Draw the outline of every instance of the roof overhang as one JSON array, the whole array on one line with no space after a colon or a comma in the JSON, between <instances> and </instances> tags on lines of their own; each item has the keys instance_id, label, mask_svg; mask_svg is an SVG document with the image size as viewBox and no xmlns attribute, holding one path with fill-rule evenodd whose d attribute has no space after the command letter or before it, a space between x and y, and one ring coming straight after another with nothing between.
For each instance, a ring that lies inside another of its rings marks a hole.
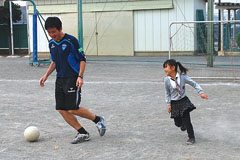
<instances>
[{"instance_id":1,"label":"roof overhang","mask_svg":"<svg viewBox=\"0 0 240 160\"><path fill-rule=\"evenodd\" d=\"M82 3L82 11L85 12L100 12L119 11L142 10L157 9L172 9L173 7L173 1L171 0L126 0L118 1L110 0L108 1L100 2ZM64 4L58 3L60 4L48 5L37 5L37 9L38 9L40 13L62 13L77 12L77 4ZM32 13L32 6L29 6L29 13Z\"/></svg>"},{"instance_id":2,"label":"roof overhang","mask_svg":"<svg viewBox=\"0 0 240 160\"><path fill-rule=\"evenodd\" d=\"M232 10L236 9L240 9L240 3L215 3L215 8L218 9Z\"/></svg>"}]
</instances>

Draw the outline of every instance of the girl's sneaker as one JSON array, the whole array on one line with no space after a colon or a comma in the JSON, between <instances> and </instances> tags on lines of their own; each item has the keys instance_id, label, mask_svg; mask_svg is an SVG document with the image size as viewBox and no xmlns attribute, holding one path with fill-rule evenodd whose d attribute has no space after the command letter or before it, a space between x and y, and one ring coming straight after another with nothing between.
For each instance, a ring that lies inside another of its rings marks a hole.
<instances>
[{"instance_id":1,"label":"girl's sneaker","mask_svg":"<svg viewBox=\"0 0 240 160\"><path fill-rule=\"evenodd\" d=\"M191 145L195 143L195 138L189 138L186 143L186 144Z\"/></svg>"}]
</instances>

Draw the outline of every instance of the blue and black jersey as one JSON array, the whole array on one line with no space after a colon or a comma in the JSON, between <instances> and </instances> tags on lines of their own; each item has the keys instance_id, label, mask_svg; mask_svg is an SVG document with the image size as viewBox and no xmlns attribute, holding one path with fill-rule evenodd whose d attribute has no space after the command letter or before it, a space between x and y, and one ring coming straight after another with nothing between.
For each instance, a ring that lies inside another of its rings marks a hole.
<instances>
[{"instance_id":1,"label":"blue and black jersey","mask_svg":"<svg viewBox=\"0 0 240 160\"><path fill-rule=\"evenodd\" d=\"M86 56L85 56L82 48L78 41L75 37L65 33L65 34L62 40L58 42L51 40L49 42L49 47L51 55L52 61L55 62L56 69L57 73L57 77L74 77L78 76L80 67L80 61L86 61Z\"/></svg>"}]
</instances>

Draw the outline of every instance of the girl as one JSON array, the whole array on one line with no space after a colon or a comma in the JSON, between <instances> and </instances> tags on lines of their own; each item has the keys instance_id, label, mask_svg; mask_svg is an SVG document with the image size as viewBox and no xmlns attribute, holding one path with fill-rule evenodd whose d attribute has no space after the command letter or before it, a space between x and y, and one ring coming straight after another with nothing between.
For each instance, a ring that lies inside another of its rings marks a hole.
<instances>
[{"instance_id":1,"label":"girl","mask_svg":"<svg viewBox=\"0 0 240 160\"><path fill-rule=\"evenodd\" d=\"M165 72L167 76L164 81L165 86L165 90L166 102L168 106L168 113L171 113L171 118L174 118L175 125L181 129L183 131L187 130L188 135L189 139L187 140L186 144L191 144L195 143L195 139L193 127L191 123L190 114L190 112L196 108L191 102L186 95L185 88L185 84L189 84L190 85L196 89L201 98L208 99L208 97L203 91L199 84L198 84L194 81L188 76L186 74L188 70L187 68L183 67L181 63L173 59L169 59L164 62L163 67ZM180 70L180 74L178 71L178 66Z\"/></svg>"}]
</instances>

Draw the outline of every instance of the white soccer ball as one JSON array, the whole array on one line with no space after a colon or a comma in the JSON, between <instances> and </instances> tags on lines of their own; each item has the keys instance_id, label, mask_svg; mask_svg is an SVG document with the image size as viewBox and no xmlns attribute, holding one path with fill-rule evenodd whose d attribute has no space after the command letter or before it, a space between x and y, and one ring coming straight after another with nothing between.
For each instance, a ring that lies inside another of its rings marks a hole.
<instances>
[{"instance_id":1,"label":"white soccer ball","mask_svg":"<svg viewBox=\"0 0 240 160\"><path fill-rule=\"evenodd\" d=\"M39 129L35 126L30 126L26 128L24 132L24 137L27 141L32 142L37 141L40 135L40 133Z\"/></svg>"}]
</instances>

